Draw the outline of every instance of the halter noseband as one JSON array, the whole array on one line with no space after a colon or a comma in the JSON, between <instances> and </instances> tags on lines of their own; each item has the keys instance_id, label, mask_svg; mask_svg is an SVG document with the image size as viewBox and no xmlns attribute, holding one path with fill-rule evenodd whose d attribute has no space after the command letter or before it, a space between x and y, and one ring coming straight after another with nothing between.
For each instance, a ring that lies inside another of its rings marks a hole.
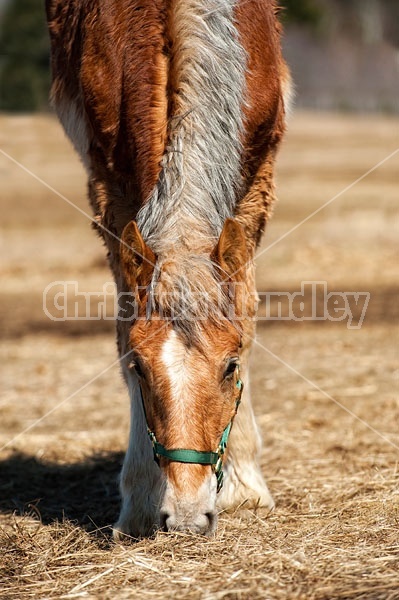
<instances>
[{"instance_id":1,"label":"halter noseband","mask_svg":"<svg viewBox=\"0 0 399 600\"><path fill-rule=\"evenodd\" d=\"M147 419L141 390L141 386L139 386L142 404L146 421L147 431L153 447L154 459L159 465L159 457L163 457L175 462L198 464L211 465L217 480L217 494L223 486L223 457L225 453L229 436L241 399L243 388L243 383L239 376L238 366L237 368L238 378L236 382L236 386L239 391L239 395L236 401L234 414L223 432L218 446L216 451L201 451L190 449L168 449L158 442L154 432L150 430Z\"/></svg>"}]
</instances>

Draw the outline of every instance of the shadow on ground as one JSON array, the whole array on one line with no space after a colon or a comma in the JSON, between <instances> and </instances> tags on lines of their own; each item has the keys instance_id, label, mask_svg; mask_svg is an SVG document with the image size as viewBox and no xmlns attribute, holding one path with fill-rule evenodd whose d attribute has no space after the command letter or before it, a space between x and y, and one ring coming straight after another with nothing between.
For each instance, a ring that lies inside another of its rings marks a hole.
<instances>
[{"instance_id":1,"label":"shadow on ground","mask_svg":"<svg viewBox=\"0 0 399 600\"><path fill-rule=\"evenodd\" d=\"M115 452L99 455L95 455L82 462L62 465L57 463L42 461L25 454L17 453L0 462L0 514L29 514L38 518L46 525L67 518L88 531L110 527L117 519L120 501L117 481L123 458L123 453Z\"/></svg>"}]
</instances>

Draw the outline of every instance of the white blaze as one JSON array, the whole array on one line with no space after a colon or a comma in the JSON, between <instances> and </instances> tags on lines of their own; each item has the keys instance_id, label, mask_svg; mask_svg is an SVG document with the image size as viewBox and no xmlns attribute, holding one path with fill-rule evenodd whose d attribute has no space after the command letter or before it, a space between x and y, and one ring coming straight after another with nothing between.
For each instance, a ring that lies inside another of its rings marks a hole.
<instances>
[{"instance_id":1,"label":"white blaze","mask_svg":"<svg viewBox=\"0 0 399 600\"><path fill-rule=\"evenodd\" d=\"M187 349L174 330L172 330L163 345L161 357L169 383L172 396L178 412L183 416L182 425L185 426L185 420L184 416L187 405L185 398L187 395L187 389L189 381L189 376L187 367L188 353Z\"/></svg>"}]
</instances>

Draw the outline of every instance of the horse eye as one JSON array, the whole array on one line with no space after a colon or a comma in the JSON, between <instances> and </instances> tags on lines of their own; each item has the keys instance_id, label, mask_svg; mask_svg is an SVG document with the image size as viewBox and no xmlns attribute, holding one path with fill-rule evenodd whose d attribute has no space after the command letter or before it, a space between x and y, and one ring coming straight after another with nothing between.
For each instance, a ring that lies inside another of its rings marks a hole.
<instances>
[{"instance_id":1,"label":"horse eye","mask_svg":"<svg viewBox=\"0 0 399 600\"><path fill-rule=\"evenodd\" d=\"M236 370L238 365L237 359L231 359L228 364L226 368L224 373L224 377L225 379L232 376Z\"/></svg>"},{"instance_id":2,"label":"horse eye","mask_svg":"<svg viewBox=\"0 0 399 600\"><path fill-rule=\"evenodd\" d=\"M132 360L129 365L128 368L130 369L134 369L138 377L144 377L144 374L139 362L136 360Z\"/></svg>"}]
</instances>

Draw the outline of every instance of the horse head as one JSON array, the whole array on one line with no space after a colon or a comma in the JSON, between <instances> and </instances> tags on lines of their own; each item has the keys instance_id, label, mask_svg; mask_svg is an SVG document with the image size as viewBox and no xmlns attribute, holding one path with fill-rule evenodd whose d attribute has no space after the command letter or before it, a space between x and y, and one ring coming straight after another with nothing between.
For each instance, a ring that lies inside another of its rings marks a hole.
<instances>
[{"instance_id":1,"label":"horse head","mask_svg":"<svg viewBox=\"0 0 399 600\"><path fill-rule=\"evenodd\" d=\"M180 249L161 259L146 244L135 222L131 221L124 229L121 246L121 261L124 277L134 297L135 312L129 331L129 348L123 364L129 387L135 389L134 402L141 404L141 411L148 436L143 443L152 445L153 457L159 466L160 484L158 524L166 530L186 530L209 534L215 530L217 520L216 497L222 483L222 467L230 431L241 397L240 363L243 346L242 341L243 291L247 269L247 248L243 228L235 219L227 219L216 244L207 255L184 256Z\"/></svg>"}]
</instances>

